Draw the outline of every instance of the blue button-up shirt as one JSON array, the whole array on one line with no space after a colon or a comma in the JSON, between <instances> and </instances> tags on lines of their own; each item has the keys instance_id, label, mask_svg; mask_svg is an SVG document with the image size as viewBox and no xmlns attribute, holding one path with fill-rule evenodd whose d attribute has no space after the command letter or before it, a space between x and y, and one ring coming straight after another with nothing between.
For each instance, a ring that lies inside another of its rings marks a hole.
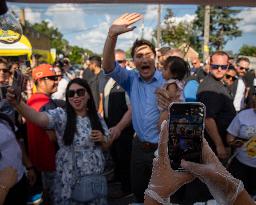
<instances>
[{"instance_id":1,"label":"blue button-up shirt","mask_svg":"<svg viewBox=\"0 0 256 205\"><path fill-rule=\"evenodd\" d=\"M159 121L160 113L157 104L156 94L155 93L156 89L162 86L164 81L160 71L156 70L152 79L152 80L147 82L142 79L139 73L134 70L123 69L116 61L115 65L115 69L111 72L104 75L106 75L113 78L117 83L125 89L128 94L130 98L132 109L132 119L133 127L137 134L140 140L153 143L157 143L159 138L159 130L157 126Z\"/></svg>"}]
</instances>

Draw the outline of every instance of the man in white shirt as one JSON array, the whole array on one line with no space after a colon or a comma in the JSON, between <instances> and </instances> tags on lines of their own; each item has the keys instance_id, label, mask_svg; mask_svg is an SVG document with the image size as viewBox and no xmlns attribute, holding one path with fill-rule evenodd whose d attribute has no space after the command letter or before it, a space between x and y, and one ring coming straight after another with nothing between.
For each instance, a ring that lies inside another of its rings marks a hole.
<instances>
[{"instance_id":1,"label":"man in white shirt","mask_svg":"<svg viewBox=\"0 0 256 205\"><path fill-rule=\"evenodd\" d=\"M249 59L245 58L241 57L243 58L238 58L236 62L236 66L235 67L239 77L238 76L238 81L233 103L236 110L238 112L243 109L245 108L245 99L247 95L247 89L246 84L243 78L248 70L249 70L249 66L250 64Z\"/></svg>"}]
</instances>

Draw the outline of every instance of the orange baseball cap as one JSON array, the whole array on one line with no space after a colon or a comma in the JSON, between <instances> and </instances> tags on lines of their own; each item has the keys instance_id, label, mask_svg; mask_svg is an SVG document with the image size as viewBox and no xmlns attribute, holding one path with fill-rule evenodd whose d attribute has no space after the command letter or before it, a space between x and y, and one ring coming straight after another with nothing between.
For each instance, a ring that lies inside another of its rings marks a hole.
<instances>
[{"instance_id":1,"label":"orange baseball cap","mask_svg":"<svg viewBox=\"0 0 256 205\"><path fill-rule=\"evenodd\" d=\"M42 64L32 69L32 77L35 81L37 80L45 77L56 76L56 74L52 65L48 64Z\"/></svg>"}]
</instances>

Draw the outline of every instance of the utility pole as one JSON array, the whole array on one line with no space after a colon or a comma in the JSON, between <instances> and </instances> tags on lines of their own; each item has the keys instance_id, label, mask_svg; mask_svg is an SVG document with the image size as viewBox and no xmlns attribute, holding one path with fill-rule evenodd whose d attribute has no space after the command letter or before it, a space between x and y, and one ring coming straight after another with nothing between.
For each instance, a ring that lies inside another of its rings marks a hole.
<instances>
[{"instance_id":1,"label":"utility pole","mask_svg":"<svg viewBox=\"0 0 256 205\"><path fill-rule=\"evenodd\" d=\"M22 26L24 27L25 25L25 9L23 8L21 8L20 11L19 19Z\"/></svg>"},{"instance_id":2,"label":"utility pole","mask_svg":"<svg viewBox=\"0 0 256 205\"><path fill-rule=\"evenodd\" d=\"M203 52L203 58L204 62L206 61L209 56L209 45L208 47L209 43L210 23L210 5L206 5L205 7L204 24L204 35Z\"/></svg>"},{"instance_id":3,"label":"utility pole","mask_svg":"<svg viewBox=\"0 0 256 205\"><path fill-rule=\"evenodd\" d=\"M161 6L162 5L158 4L157 13L157 37L156 48L160 48L160 43L161 29L160 25L161 21Z\"/></svg>"},{"instance_id":4,"label":"utility pole","mask_svg":"<svg viewBox=\"0 0 256 205\"><path fill-rule=\"evenodd\" d=\"M144 17L142 20L141 33L141 39L144 39Z\"/></svg>"}]
</instances>

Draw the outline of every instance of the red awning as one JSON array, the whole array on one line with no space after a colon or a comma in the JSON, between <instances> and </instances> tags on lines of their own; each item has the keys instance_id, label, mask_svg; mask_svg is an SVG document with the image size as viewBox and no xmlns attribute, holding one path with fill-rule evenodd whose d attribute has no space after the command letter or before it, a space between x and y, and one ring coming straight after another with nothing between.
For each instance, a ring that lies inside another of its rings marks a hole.
<instances>
[{"instance_id":1,"label":"red awning","mask_svg":"<svg viewBox=\"0 0 256 205\"><path fill-rule=\"evenodd\" d=\"M256 6L256 0L6 0L10 2L29 3L137 3L158 4L186 4L209 5L230 6Z\"/></svg>"}]
</instances>

